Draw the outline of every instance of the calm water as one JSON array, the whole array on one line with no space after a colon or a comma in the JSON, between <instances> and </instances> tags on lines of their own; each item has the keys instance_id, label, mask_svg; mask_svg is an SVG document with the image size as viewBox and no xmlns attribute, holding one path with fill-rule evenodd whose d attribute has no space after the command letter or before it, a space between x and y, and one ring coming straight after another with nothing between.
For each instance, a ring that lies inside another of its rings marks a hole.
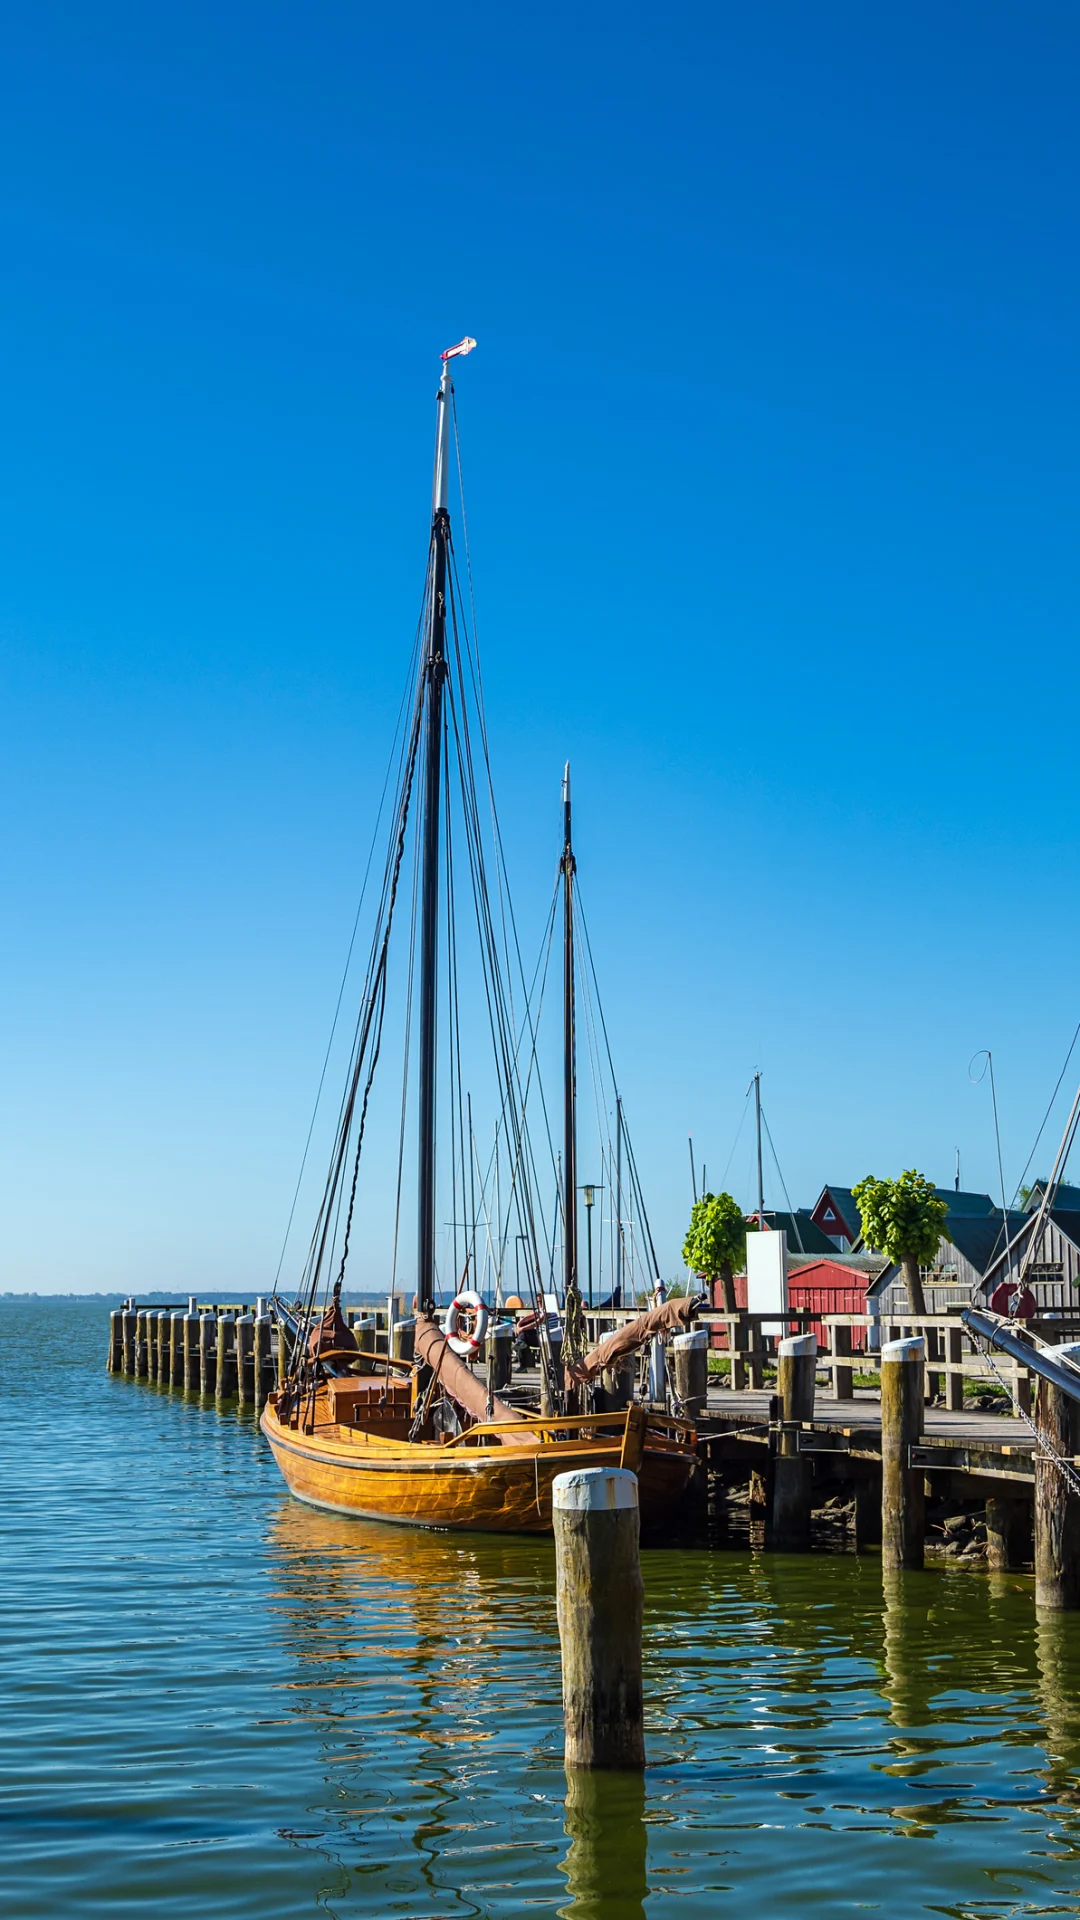
<instances>
[{"instance_id":1,"label":"calm water","mask_svg":"<svg viewBox=\"0 0 1080 1920\"><path fill-rule=\"evenodd\" d=\"M1036 1626L1028 1580L952 1569L908 1577L886 1593L875 1561L658 1550L645 1556L649 1767L644 1782L599 1778L569 1804L563 1771L550 1545L412 1534L323 1516L289 1501L250 1421L103 1372L107 1316L102 1306L0 1303L3 1690L0 1903L9 1916L144 1914L211 1917L574 1915L574 1920L692 1920L719 1912L785 1920L798 1912L1018 1916L1074 1913L1080 1903L1080 1617Z\"/></svg>"}]
</instances>

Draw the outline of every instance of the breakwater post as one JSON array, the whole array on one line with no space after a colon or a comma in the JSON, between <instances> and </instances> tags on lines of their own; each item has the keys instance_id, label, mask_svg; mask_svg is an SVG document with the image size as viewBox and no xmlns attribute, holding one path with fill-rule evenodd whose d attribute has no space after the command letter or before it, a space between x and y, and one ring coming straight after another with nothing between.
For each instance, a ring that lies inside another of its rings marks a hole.
<instances>
[{"instance_id":1,"label":"breakwater post","mask_svg":"<svg viewBox=\"0 0 1080 1920\"><path fill-rule=\"evenodd\" d=\"M255 1320L249 1312L237 1317L235 1324L236 1370L236 1387L240 1406L251 1406L255 1404L256 1392L255 1367Z\"/></svg>"},{"instance_id":2,"label":"breakwater post","mask_svg":"<svg viewBox=\"0 0 1080 1920\"><path fill-rule=\"evenodd\" d=\"M201 1394L207 1396L214 1393L216 1380L216 1364L217 1350L215 1337L216 1323L213 1316L208 1312L199 1316L199 1386Z\"/></svg>"},{"instance_id":3,"label":"breakwater post","mask_svg":"<svg viewBox=\"0 0 1080 1920\"><path fill-rule=\"evenodd\" d=\"M122 1357L122 1370L125 1375L133 1375L135 1371L137 1338L137 1315L129 1300L122 1317L123 1342Z\"/></svg>"},{"instance_id":4,"label":"breakwater post","mask_svg":"<svg viewBox=\"0 0 1080 1920\"><path fill-rule=\"evenodd\" d=\"M172 1318L171 1311L161 1310L157 1315L156 1361L156 1378L159 1384L168 1385L171 1377L171 1336Z\"/></svg>"},{"instance_id":5,"label":"breakwater post","mask_svg":"<svg viewBox=\"0 0 1080 1920\"><path fill-rule=\"evenodd\" d=\"M561 1649L566 1763L568 1767L639 1768L644 1767L643 1702L641 1647L643 1592L639 1553L638 1479L628 1470L593 1468L559 1474L553 1482L553 1518L556 1554L557 1615Z\"/></svg>"},{"instance_id":6,"label":"breakwater post","mask_svg":"<svg viewBox=\"0 0 1080 1920\"><path fill-rule=\"evenodd\" d=\"M184 1314L182 1310L176 1310L171 1317L171 1362L170 1383L173 1388L182 1388L184 1380L184 1353L183 1349L184 1329Z\"/></svg>"},{"instance_id":7,"label":"breakwater post","mask_svg":"<svg viewBox=\"0 0 1080 1920\"><path fill-rule=\"evenodd\" d=\"M274 1362L272 1352L272 1321L267 1309L266 1298L260 1296L257 1301L254 1328L254 1361L256 1405L260 1412L274 1384Z\"/></svg>"},{"instance_id":8,"label":"breakwater post","mask_svg":"<svg viewBox=\"0 0 1080 1920\"><path fill-rule=\"evenodd\" d=\"M141 1378L148 1378L149 1358L149 1333L148 1329L149 1313L145 1308L137 1312L136 1319L135 1364L135 1376Z\"/></svg>"},{"instance_id":9,"label":"breakwater post","mask_svg":"<svg viewBox=\"0 0 1080 1920\"><path fill-rule=\"evenodd\" d=\"M911 1466L911 1448L917 1444L923 1430L923 1373L926 1346L922 1337L910 1337L885 1344L881 1350L882 1562L883 1570L922 1569L924 1562L925 1517L922 1469Z\"/></svg>"},{"instance_id":10,"label":"breakwater post","mask_svg":"<svg viewBox=\"0 0 1080 1920\"><path fill-rule=\"evenodd\" d=\"M1080 1500L1070 1489L1066 1475L1049 1454L1062 1457L1072 1470L1080 1435L1080 1406L1048 1380L1038 1379L1035 1418L1044 1449L1036 1452L1034 1506L1035 1601L1037 1609L1051 1613L1080 1609Z\"/></svg>"},{"instance_id":11,"label":"breakwater post","mask_svg":"<svg viewBox=\"0 0 1080 1920\"><path fill-rule=\"evenodd\" d=\"M183 1321L183 1387L189 1391L197 1391L199 1387L199 1334L200 1320L197 1310L196 1300L193 1296L188 1303L188 1310Z\"/></svg>"},{"instance_id":12,"label":"breakwater post","mask_svg":"<svg viewBox=\"0 0 1080 1920\"><path fill-rule=\"evenodd\" d=\"M237 1388L236 1323L232 1315L224 1313L219 1315L217 1323L217 1372L215 1394L219 1401L236 1396Z\"/></svg>"},{"instance_id":13,"label":"breakwater post","mask_svg":"<svg viewBox=\"0 0 1080 1920\"><path fill-rule=\"evenodd\" d=\"M123 1369L123 1323L124 1315L122 1309L116 1309L110 1312L110 1326L107 1371L111 1373L120 1373Z\"/></svg>"}]
</instances>

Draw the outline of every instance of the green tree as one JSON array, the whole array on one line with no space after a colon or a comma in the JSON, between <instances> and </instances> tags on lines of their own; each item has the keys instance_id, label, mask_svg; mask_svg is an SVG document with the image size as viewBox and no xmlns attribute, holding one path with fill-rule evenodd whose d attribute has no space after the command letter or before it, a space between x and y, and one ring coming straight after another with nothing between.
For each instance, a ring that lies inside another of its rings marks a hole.
<instances>
[{"instance_id":1,"label":"green tree","mask_svg":"<svg viewBox=\"0 0 1080 1920\"><path fill-rule=\"evenodd\" d=\"M869 1246L902 1266L911 1313L920 1315L926 1312L920 1266L935 1263L941 1238L950 1239L946 1229L947 1203L938 1198L932 1185L918 1172L910 1169L894 1180L879 1180L870 1174L852 1189L859 1211L863 1237Z\"/></svg>"},{"instance_id":2,"label":"green tree","mask_svg":"<svg viewBox=\"0 0 1080 1920\"><path fill-rule=\"evenodd\" d=\"M709 1194L694 1202L688 1231L683 1244L683 1259L692 1271L711 1281L719 1277L723 1284L724 1309L730 1313L736 1310L734 1271L744 1260L748 1225L736 1201L727 1193Z\"/></svg>"}]
</instances>

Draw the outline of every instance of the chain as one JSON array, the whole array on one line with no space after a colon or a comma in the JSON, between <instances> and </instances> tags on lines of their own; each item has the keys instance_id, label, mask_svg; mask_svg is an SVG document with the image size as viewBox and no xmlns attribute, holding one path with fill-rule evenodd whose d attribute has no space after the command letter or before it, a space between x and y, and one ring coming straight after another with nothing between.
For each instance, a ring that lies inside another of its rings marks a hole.
<instances>
[{"instance_id":1,"label":"chain","mask_svg":"<svg viewBox=\"0 0 1080 1920\"><path fill-rule=\"evenodd\" d=\"M1068 1489L1080 1499L1080 1480L1069 1462L1059 1454L1020 1404L1008 1381L999 1369L988 1344L980 1345L976 1339L977 1349L989 1364L991 1370L1005 1389L1016 1414L1030 1430L1043 1456L1052 1463L1064 1480Z\"/></svg>"}]
</instances>

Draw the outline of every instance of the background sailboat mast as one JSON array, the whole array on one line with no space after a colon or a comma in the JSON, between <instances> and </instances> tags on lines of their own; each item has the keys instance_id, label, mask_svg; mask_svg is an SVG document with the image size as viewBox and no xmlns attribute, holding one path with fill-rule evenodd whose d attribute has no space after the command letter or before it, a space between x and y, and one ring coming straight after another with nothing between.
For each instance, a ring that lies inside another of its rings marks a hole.
<instances>
[{"instance_id":1,"label":"background sailboat mast","mask_svg":"<svg viewBox=\"0 0 1080 1920\"><path fill-rule=\"evenodd\" d=\"M564 1134L563 1157L564 1218L564 1290L567 1295L577 1282L576 1176L576 1057L573 882L575 863L572 846L570 770L568 761L564 769L563 792L564 843L560 867L563 879L564 921Z\"/></svg>"},{"instance_id":2,"label":"background sailboat mast","mask_svg":"<svg viewBox=\"0 0 1080 1920\"><path fill-rule=\"evenodd\" d=\"M760 1071L756 1071L753 1080L755 1101L757 1168L757 1198L759 1227L764 1228L763 1209L763 1175L762 1130L760 1087Z\"/></svg>"},{"instance_id":3,"label":"background sailboat mast","mask_svg":"<svg viewBox=\"0 0 1080 1920\"><path fill-rule=\"evenodd\" d=\"M449 514L448 510L451 382L449 362L445 357L439 388L434 472L431 547L432 578L424 668L426 713L422 839L421 922L419 983L418 1203L417 1296L421 1310L432 1312L435 1304L435 1121L437 991L443 707L443 689L447 670L445 640Z\"/></svg>"}]
</instances>

